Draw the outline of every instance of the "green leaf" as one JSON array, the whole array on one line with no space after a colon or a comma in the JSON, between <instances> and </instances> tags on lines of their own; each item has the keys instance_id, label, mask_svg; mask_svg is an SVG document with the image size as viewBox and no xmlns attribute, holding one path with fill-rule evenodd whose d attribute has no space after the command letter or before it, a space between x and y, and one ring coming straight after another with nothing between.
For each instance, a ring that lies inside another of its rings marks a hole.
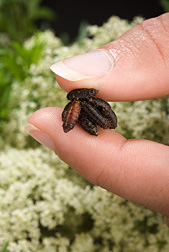
<instances>
[{"instance_id":1,"label":"green leaf","mask_svg":"<svg viewBox=\"0 0 169 252\"><path fill-rule=\"evenodd\" d=\"M76 39L74 40L80 45L84 44L83 43L83 41L87 36L88 35L87 28L89 25L89 23L85 21L82 21L79 27L78 35Z\"/></svg>"},{"instance_id":2,"label":"green leaf","mask_svg":"<svg viewBox=\"0 0 169 252\"><path fill-rule=\"evenodd\" d=\"M54 20L55 16L55 13L53 11L46 7L42 7L38 9L37 10L37 11L31 14L31 16L32 20L37 21L35 20L42 19Z\"/></svg>"},{"instance_id":3,"label":"green leaf","mask_svg":"<svg viewBox=\"0 0 169 252\"><path fill-rule=\"evenodd\" d=\"M7 250L8 244L9 243L6 243L2 250L0 252L9 252L8 248Z\"/></svg>"},{"instance_id":4,"label":"green leaf","mask_svg":"<svg viewBox=\"0 0 169 252\"><path fill-rule=\"evenodd\" d=\"M11 40L22 42L36 31L36 21L42 19L49 20L53 20L55 16L55 13L50 9L46 7L41 5L42 0L0 0L0 32L2 32L8 35Z\"/></svg>"},{"instance_id":5,"label":"green leaf","mask_svg":"<svg viewBox=\"0 0 169 252\"><path fill-rule=\"evenodd\" d=\"M165 12L169 12L169 0L160 0L160 4L164 10Z\"/></svg>"},{"instance_id":6,"label":"green leaf","mask_svg":"<svg viewBox=\"0 0 169 252\"><path fill-rule=\"evenodd\" d=\"M11 89L11 85L16 81L20 83L22 83L27 76L29 76L29 70L32 64L37 64L45 47L45 43L39 39L38 33L36 36L35 34L35 40L33 45L31 48L27 48L17 42L12 42L10 47L1 48L0 51L0 59L1 57L0 66L0 91L1 89L0 96L0 118L7 119L8 115L8 104L10 97Z\"/></svg>"}]
</instances>

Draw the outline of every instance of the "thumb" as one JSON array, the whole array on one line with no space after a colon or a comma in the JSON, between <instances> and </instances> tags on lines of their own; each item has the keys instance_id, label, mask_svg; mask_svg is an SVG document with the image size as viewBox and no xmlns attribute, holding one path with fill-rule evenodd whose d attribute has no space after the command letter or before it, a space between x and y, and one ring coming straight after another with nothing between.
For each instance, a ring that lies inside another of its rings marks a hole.
<instances>
[{"instance_id":1,"label":"thumb","mask_svg":"<svg viewBox=\"0 0 169 252\"><path fill-rule=\"evenodd\" d=\"M104 130L96 137L88 134L77 124L73 130L66 134L63 132L61 116L62 110L61 108L49 107L36 111L30 118L26 127L27 132L39 142L56 152L61 159L67 163L90 182L98 185L124 198L142 205L159 212L169 218L169 203L168 199L169 185L169 171L168 167L169 163L169 147L161 144L156 143L151 141L138 139L134 140L127 140L115 131L108 130Z\"/></svg>"},{"instance_id":2,"label":"thumb","mask_svg":"<svg viewBox=\"0 0 169 252\"><path fill-rule=\"evenodd\" d=\"M56 74L56 77L60 85L65 91L69 91L75 88L94 88L99 89L99 95L106 100L134 100L154 98L164 96L169 94L169 52L168 48L169 42L169 13L167 13L155 18L147 20L131 29L119 38L116 40L106 45L91 52L71 57L57 63L51 66L51 70Z\"/></svg>"}]
</instances>

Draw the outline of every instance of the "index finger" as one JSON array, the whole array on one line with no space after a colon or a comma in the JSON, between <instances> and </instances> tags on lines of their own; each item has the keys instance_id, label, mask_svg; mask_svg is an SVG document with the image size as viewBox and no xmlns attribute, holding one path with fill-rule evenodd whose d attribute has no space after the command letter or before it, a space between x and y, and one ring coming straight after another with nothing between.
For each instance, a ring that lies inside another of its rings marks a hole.
<instances>
[{"instance_id":1,"label":"index finger","mask_svg":"<svg viewBox=\"0 0 169 252\"><path fill-rule=\"evenodd\" d=\"M69 91L76 88L95 88L100 90L99 94L105 99L111 101L122 101L137 100L150 99L164 96L169 94L169 52L168 48L169 42L169 13L157 17L143 22L139 25L133 28L116 40L94 51L80 55L68 58L51 66L51 70L56 74L56 78L61 87L66 91Z\"/></svg>"}]
</instances>

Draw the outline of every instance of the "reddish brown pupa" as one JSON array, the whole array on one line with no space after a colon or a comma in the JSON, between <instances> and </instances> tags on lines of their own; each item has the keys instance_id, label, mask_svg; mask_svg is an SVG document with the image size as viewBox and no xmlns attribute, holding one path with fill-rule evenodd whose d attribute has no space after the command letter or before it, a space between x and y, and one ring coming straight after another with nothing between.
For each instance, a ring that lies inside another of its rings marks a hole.
<instances>
[{"instance_id":1,"label":"reddish brown pupa","mask_svg":"<svg viewBox=\"0 0 169 252\"><path fill-rule=\"evenodd\" d=\"M78 119L80 112L81 108L80 103L79 101L72 101L74 102L69 102L66 106L62 114L63 128L64 132L66 133L72 129L73 129Z\"/></svg>"}]
</instances>

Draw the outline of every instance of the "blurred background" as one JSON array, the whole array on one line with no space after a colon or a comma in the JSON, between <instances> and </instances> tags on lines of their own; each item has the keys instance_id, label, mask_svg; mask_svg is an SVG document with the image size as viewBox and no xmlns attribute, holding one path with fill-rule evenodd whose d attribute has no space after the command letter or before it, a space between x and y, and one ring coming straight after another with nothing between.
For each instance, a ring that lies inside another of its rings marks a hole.
<instances>
[{"instance_id":1,"label":"blurred background","mask_svg":"<svg viewBox=\"0 0 169 252\"><path fill-rule=\"evenodd\" d=\"M110 16L115 15L128 20L132 20L136 16L141 16L147 19L161 14L165 11L169 11L169 0L144 0L140 1L130 0L108 0L102 1L92 0L80 1L76 0L66 1L40 0L0 0L0 35L6 35L15 40L22 41L29 36L32 35L35 29L42 29L52 28L55 32L56 36L67 38L67 42L69 42L76 38L79 31L80 25L87 23L93 25L93 24L102 25Z\"/></svg>"},{"instance_id":2,"label":"blurred background","mask_svg":"<svg viewBox=\"0 0 169 252\"><path fill-rule=\"evenodd\" d=\"M57 17L56 22L50 22L55 31L58 36L64 32L68 33L71 39L75 38L78 32L80 22L81 23L85 23L101 25L106 22L109 17L113 15L116 15L120 17L128 20L132 20L136 16L141 16L147 19L153 17L160 15L164 12L164 8L167 9L167 4L168 0L143 0L139 1L133 0L108 0L102 1L92 0L80 1L76 0L68 1L67 2L63 1L43 0L42 4L47 6L53 9L57 13Z\"/></svg>"}]
</instances>

